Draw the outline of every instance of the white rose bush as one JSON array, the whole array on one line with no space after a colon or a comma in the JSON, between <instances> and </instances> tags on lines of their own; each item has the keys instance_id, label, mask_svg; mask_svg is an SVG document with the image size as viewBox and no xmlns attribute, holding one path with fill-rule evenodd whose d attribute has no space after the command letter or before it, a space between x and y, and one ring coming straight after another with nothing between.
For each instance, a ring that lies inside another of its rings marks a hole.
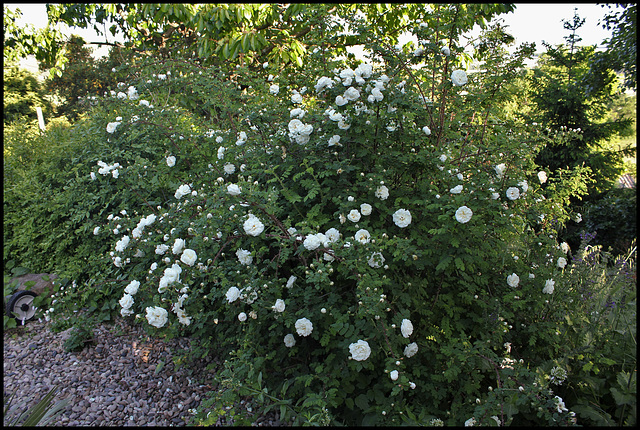
<instances>
[{"instance_id":1,"label":"white rose bush","mask_svg":"<svg viewBox=\"0 0 640 430\"><path fill-rule=\"evenodd\" d=\"M504 343L509 341L519 358L537 363L553 358L556 324L568 286L564 282L568 256L557 244L557 228L571 216L564 208L565 182L548 174L543 181L533 160L536 150L554 137L535 127L520 127L517 135L512 123L488 125L484 119L492 108L482 96L503 91L493 75L508 79L531 51L524 48L501 62L491 56L486 73L466 74L459 55L463 48L452 45L444 56L436 44L419 55L375 48L386 63L324 61L320 49L302 74L273 76L273 81L239 67L232 78L243 80L243 90L227 75L191 62L156 62L140 68L136 95L147 100L170 99L166 106L153 108L118 97L106 97L87 122L103 146L97 145L83 167L83 184L92 195L101 195L102 206L90 214L85 237L106 243L105 258L93 257L112 293L112 310L153 332L198 337L201 355L232 352L229 365L249 385L260 371L272 381L268 392L282 392L297 400L316 392L334 417L343 423L391 423L406 412L448 420L440 411L450 411L462 425L474 408L458 396L460 392L480 396L503 369ZM198 115L170 103L189 89L207 99ZM99 174L97 161L120 164L118 177ZM426 40L433 30L416 25L416 34ZM402 68L402 60L424 65L423 70ZM165 79L151 78L170 69Z\"/></svg>"}]
</instances>

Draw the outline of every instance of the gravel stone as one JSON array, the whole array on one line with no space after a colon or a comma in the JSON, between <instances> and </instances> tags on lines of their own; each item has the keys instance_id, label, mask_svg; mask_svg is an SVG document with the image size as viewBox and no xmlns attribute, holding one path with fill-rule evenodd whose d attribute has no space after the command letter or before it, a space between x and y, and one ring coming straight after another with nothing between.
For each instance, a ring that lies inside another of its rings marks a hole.
<instances>
[{"instance_id":1,"label":"gravel stone","mask_svg":"<svg viewBox=\"0 0 640 430\"><path fill-rule=\"evenodd\" d=\"M142 327L119 318L113 325L99 324L94 329L95 344L87 344L82 351L66 352L63 345L71 329L57 333L52 332L48 322L32 321L21 327L4 332L4 396L14 395L9 415L21 405L32 407L55 385L59 386L55 401L68 398L69 403L64 411L49 426L185 426L190 420L193 410L214 390L213 373L204 370L208 363L202 362L176 370L173 363L174 351L187 350L197 341L189 338L157 339L147 336ZM272 411L262 417L254 413L254 425L263 426L283 425L277 418L277 414ZM218 420L217 426L233 424L233 420L226 416L226 421ZM247 409L248 403L242 401L235 408ZM155 374L161 360L164 366Z\"/></svg>"}]
</instances>

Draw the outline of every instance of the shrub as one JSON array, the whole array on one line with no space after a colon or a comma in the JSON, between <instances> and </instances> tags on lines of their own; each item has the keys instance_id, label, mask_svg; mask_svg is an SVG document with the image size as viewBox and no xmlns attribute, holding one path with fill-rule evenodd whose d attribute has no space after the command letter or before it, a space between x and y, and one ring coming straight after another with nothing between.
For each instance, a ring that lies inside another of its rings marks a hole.
<instances>
[{"instance_id":1,"label":"shrub","mask_svg":"<svg viewBox=\"0 0 640 430\"><path fill-rule=\"evenodd\" d=\"M450 44L450 54L426 40L435 36L429 27L415 27L424 49L420 55L374 47L387 66L333 62L318 49L306 69L269 78L249 74L240 66L232 74L190 61L142 61L118 94L104 99L64 137L72 150L55 159L65 188L54 204L41 207L61 217L42 233L56 248L54 261L70 274L84 279L64 300L91 302L94 310L110 310L117 300L121 315L143 323L151 332L160 335L188 334L199 338L198 356L218 354L225 358L223 377L233 380L212 395L226 401L245 394L286 410L297 422L316 421L350 424L399 424L408 416L460 425L475 413L475 399L487 392L508 343L514 356L533 367L554 359L561 350L556 333L570 306L565 268L568 250L557 242L557 232L572 215L565 210L570 195L585 193L584 170L561 171L550 177L536 167L533 158L543 144L567 138L570 132L554 134L501 117L502 84L512 78L532 49L520 49L510 58L494 44L487 44L486 72L467 76L456 57L463 49ZM569 416L562 410L540 422L566 422ZM30 253L15 233L9 246ZM210 114L203 117L188 111L204 104ZM404 65L424 62L415 70Z\"/></svg>"}]
</instances>

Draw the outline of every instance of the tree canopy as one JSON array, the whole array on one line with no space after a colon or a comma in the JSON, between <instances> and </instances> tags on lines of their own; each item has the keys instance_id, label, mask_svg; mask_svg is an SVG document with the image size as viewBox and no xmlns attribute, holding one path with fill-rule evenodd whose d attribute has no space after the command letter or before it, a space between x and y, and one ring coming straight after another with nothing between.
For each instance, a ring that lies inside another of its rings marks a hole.
<instances>
[{"instance_id":1,"label":"tree canopy","mask_svg":"<svg viewBox=\"0 0 640 430\"><path fill-rule=\"evenodd\" d=\"M457 25L449 25L451 40L472 28L477 22L483 29L495 15L514 11L514 4L292 4L155 4L151 3L105 4L47 4L49 26L41 31L16 28L15 21L17 14L5 12L5 57L35 54L38 59L52 64L55 71L64 67L63 37L54 24L64 23L72 27L86 28L92 25L98 34L105 36L105 42L94 42L109 45L119 45L108 41L107 30L113 37L120 31L125 37L125 46L142 52L159 53L166 57L179 50L210 64L225 62L243 63L257 67L267 62L275 67L291 64L301 67L314 44L344 55L347 47L362 44L367 40L377 39L379 43L395 45L401 32L420 20L441 31L450 20L439 22L442 12L447 12Z\"/></svg>"}]
</instances>

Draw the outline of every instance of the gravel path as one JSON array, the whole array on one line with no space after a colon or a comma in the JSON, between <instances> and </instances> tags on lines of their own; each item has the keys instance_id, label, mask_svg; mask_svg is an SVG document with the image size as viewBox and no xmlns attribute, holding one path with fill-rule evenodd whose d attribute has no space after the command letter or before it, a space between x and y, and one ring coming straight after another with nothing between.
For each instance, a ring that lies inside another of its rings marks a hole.
<instances>
[{"instance_id":1,"label":"gravel path","mask_svg":"<svg viewBox=\"0 0 640 430\"><path fill-rule=\"evenodd\" d=\"M87 346L80 352L65 352L63 345L70 332L51 333L48 323L33 321L21 328L4 332L4 396L16 393L12 404L17 405L24 400L29 407L39 400L55 385L60 386L56 400L70 398L69 404L53 425L68 426L185 426L190 417L192 409L198 406L212 388L212 374L205 370L206 365L176 368L172 360L176 350L189 348L191 340L187 338L160 340L149 338L139 326L132 326L121 320L114 325L98 325L94 330L95 343ZM259 425L279 425L278 419L261 417ZM165 365L159 368L161 361Z\"/></svg>"}]
</instances>

